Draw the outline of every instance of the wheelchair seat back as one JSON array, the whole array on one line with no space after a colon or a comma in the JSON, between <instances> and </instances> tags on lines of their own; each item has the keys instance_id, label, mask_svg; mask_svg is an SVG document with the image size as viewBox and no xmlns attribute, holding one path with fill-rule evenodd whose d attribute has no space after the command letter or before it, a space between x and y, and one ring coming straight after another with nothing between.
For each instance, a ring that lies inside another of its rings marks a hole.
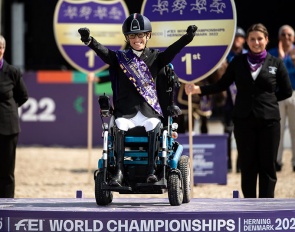
<instances>
[{"instance_id":1,"label":"wheelchair seat back","mask_svg":"<svg viewBox=\"0 0 295 232\"><path fill-rule=\"evenodd\" d=\"M128 130L125 135L125 146L130 147L147 147L148 139L148 134L143 126L138 126Z\"/></svg>"}]
</instances>

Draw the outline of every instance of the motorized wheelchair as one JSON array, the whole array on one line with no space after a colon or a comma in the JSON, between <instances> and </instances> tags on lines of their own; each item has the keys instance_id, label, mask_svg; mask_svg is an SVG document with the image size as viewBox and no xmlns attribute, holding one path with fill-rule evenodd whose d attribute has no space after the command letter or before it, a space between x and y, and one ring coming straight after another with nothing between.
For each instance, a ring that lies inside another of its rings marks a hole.
<instances>
[{"instance_id":1,"label":"motorized wheelchair","mask_svg":"<svg viewBox=\"0 0 295 232\"><path fill-rule=\"evenodd\" d=\"M174 103L174 88L179 85L178 78L175 73L171 63L164 68L164 77L160 77L162 82L156 81L157 88L161 85L161 91L165 95L159 98L160 104L163 110L164 117L161 128L156 133L157 138L156 143L155 175L158 177L158 181L154 183L147 183L146 178L148 159L148 140L147 133L143 127L135 127L126 132L125 136L124 171L124 183L120 186L113 186L108 184L115 172L116 162L116 134L114 131L114 118L112 115L112 109L109 97L104 95L98 98L103 130L103 149L102 156L98 161L98 169L94 172L95 188L95 196L97 205L107 205L111 203L113 199L113 192L117 192L121 194L162 194L168 191L168 196L170 205L175 206L190 202L191 197L190 180L190 164L189 157L182 154L183 146L176 141L178 124L173 122L173 118L177 117L182 112ZM109 124L104 122L105 117L110 117Z\"/></svg>"}]
</instances>

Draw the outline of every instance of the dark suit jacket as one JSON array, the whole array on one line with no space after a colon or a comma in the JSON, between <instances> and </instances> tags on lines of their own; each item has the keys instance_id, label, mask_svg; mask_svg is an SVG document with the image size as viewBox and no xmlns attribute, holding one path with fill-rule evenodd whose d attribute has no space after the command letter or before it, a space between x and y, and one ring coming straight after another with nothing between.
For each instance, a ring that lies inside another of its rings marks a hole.
<instances>
[{"instance_id":1,"label":"dark suit jacket","mask_svg":"<svg viewBox=\"0 0 295 232\"><path fill-rule=\"evenodd\" d=\"M18 112L18 107L28 100L28 95L27 90L23 81L22 76L20 70L13 66L8 64L4 59L3 67L0 71L0 135L8 135L15 134L20 132L20 128Z\"/></svg>"},{"instance_id":2,"label":"dark suit jacket","mask_svg":"<svg viewBox=\"0 0 295 232\"><path fill-rule=\"evenodd\" d=\"M89 45L104 62L110 65L110 69L113 93L114 95L114 103L115 109L114 114L116 118L121 117L130 118L136 115L138 111L147 117L159 117L158 113L150 106L138 92L132 83L128 78L123 72L119 64L115 51L110 50L92 38L92 41ZM160 70L166 65L168 65L181 50L185 46L192 41L193 37L185 34L178 40L172 44L164 51L160 51L156 49L145 48L140 58L145 62L149 69L153 78L156 79ZM163 89L162 91L167 91Z\"/></svg>"},{"instance_id":3,"label":"dark suit jacket","mask_svg":"<svg viewBox=\"0 0 295 232\"><path fill-rule=\"evenodd\" d=\"M240 118L245 118L249 116L251 111L255 117L265 119L280 119L280 115L278 107L278 101L284 100L292 95L292 89L287 71L282 60L268 54L257 78L253 80L247 59L247 54L243 54L234 58L230 63L223 77L216 83L212 85L200 87L202 95L205 95L215 93L226 90L230 85L231 83L235 82L237 89L237 94L233 113L233 117Z\"/></svg>"}]
</instances>

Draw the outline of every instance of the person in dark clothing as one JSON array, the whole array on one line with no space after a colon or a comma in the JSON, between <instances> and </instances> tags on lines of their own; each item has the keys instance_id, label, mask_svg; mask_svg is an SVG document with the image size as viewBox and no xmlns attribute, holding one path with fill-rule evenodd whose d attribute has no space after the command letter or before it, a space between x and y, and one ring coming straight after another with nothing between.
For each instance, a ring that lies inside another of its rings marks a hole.
<instances>
[{"instance_id":1,"label":"person in dark clothing","mask_svg":"<svg viewBox=\"0 0 295 232\"><path fill-rule=\"evenodd\" d=\"M6 62L3 57L5 52L6 42L4 37L0 35L0 198L14 198L15 186L15 179L14 175L15 165L16 149L18 140L18 136L20 132L20 127L18 113L18 108L27 101L28 95L20 70Z\"/></svg>"},{"instance_id":2,"label":"person in dark clothing","mask_svg":"<svg viewBox=\"0 0 295 232\"><path fill-rule=\"evenodd\" d=\"M259 179L259 189L258 194L259 198L273 198L274 196L277 179L275 165L280 139L280 115L278 101L284 100L292 95L292 89L287 70L282 60L275 57L266 52L266 48L268 41L268 32L266 28L263 24L253 24L247 31L246 39L249 49L248 53L237 56L233 58L221 79L214 84L205 86L199 86L192 84L187 84L185 88L186 94L196 94L205 95L220 92L226 90L234 81L237 88L237 93L233 111L234 132L241 166L241 187L245 198L256 198L257 194L257 176Z\"/></svg>"},{"instance_id":3,"label":"person in dark clothing","mask_svg":"<svg viewBox=\"0 0 295 232\"><path fill-rule=\"evenodd\" d=\"M226 100L223 109L223 113L224 119L223 117L224 132L228 134L228 171L231 172L232 170L232 160L231 156L232 138L233 131L232 112L234 105L236 94L236 87L234 83L230 85L230 86L226 91ZM247 53L247 49L244 48L245 41L246 37L246 33L245 32L241 27L237 27L233 44L229 53L227 56L226 60L223 65L223 69L225 70L228 65L235 56L242 54ZM239 173L240 171L240 163L238 154L237 153L236 166L236 172Z\"/></svg>"},{"instance_id":4,"label":"person in dark clothing","mask_svg":"<svg viewBox=\"0 0 295 232\"><path fill-rule=\"evenodd\" d=\"M289 25L282 25L279 30L279 37L278 46L273 48L268 51L270 54L282 59L288 71L291 83L293 89L293 93L291 97L283 101L279 102L279 106L281 118L281 138L278 153L277 159L276 166L277 171L281 171L283 165L282 160L284 148L285 129L289 129L290 137L292 158L291 163L292 161L293 172L295 172L295 44L294 46L295 38L295 33L293 28Z\"/></svg>"},{"instance_id":5,"label":"person in dark clothing","mask_svg":"<svg viewBox=\"0 0 295 232\"><path fill-rule=\"evenodd\" d=\"M116 144L117 148L115 153L116 159L116 173L109 184L113 186L122 186L124 169L124 134L130 129L136 126L144 126L148 134L149 147L148 152L149 156L148 163L147 183L153 183L158 181L155 171L155 155L156 133L159 133L163 113L159 103L158 96L155 86L155 80L160 70L170 63L181 50L184 47L193 40L197 28L194 24L188 27L186 33L178 40L171 45L164 51L148 48L147 44L151 36L152 28L149 19L143 15L135 13L126 18L122 26L122 31L127 42L127 46L126 50L112 51L101 44L92 37L88 28L81 28L77 31L81 34L81 41L96 52L96 53L104 62L110 66L111 79L113 92L113 100L114 110L113 114L115 118Z\"/></svg>"}]
</instances>

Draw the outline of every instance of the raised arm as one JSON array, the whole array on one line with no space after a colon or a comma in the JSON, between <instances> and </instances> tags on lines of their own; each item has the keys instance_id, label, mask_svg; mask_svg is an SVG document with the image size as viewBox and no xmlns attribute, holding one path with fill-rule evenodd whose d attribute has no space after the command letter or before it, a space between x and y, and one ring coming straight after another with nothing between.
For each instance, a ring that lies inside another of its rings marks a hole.
<instances>
[{"instance_id":1,"label":"raised arm","mask_svg":"<svg viewBox=\"0 0 295 232\"><path fill-rule=\"evenodd\" d=\"M81 41L95 52L106 64L113 65L113 63L117 61L116 57L115 52L109 49L101 44L97 41L91 36L90 35L90 31L88 28L84 27L85 28L80 28L78 31L81 37Z\"/></svg>"},{"instance_id":2,"label":"raised arm","mask_svg":"<svg viewBox=\"0 0 295 232\"><path fill-rule=\"evenodd\" d=\"M182 37L172 44L163 52L159 54L159 58L162 66L164 66L172 62L172 61L179 52L188 44L193 40L195 36L195 32L197 31L197 26L193 25L189 25L186 31L187 33L182 36Z\"/></svg>"}]
</instances>

